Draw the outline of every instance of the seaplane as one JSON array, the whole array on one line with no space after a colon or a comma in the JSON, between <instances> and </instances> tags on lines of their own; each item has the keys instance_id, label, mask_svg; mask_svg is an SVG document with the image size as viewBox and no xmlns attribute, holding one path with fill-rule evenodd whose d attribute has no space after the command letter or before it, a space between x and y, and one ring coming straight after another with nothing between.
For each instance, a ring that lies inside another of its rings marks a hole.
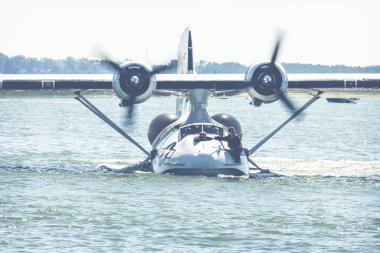
<instances>
[{"instance_id":1,"label":"seaplane","mask_svg":"<svg viewBox=\"0 0 380 253\"><path fill-rule=\"evenodd\" d=\"M165 174L216 176L220 175L233 176L249 176L256 173L270 173L269 171L258 166L252 157L255 152L284 127L300 115L319 98L322 93L321 88L376 88L380 83L380 76L347 76L323 74L313 75L288 75L277 59L283 36L278 37L270 60L249 66L244 74L196 74L194 62L191 30L187 27L181 35L178 51L178 59L167 64L153 67L144 62L128 61L120 63L103 53L97 54L102 61L114 70L114 74L109 77L86 75L73 76L25 75L0 75L0 89L75 89L76 99L88 109L146 154L147 158L139 164L116 170L119 172L132 173L143 171ZM210 116L207 110L209 96L221 95L226 96L246 92L251 99L250 104L256 107L280 100L291 114L283 123L252 147L246 149L246 144L239 150L238 159L232 153L227 141L223 138L231 127L242 141L243 131L237 118L224 112ZM164 113L157 116L151 121L148 131L148 139L151 145L150 149L144 148L126 132L118 126L76 89L112 89L120 99L120 106L128 108L128 117L133 117L134 105L146 101L157 93L167 93L176 95L176 113ZM287 87L305 89L314 92L309 100L301 107L297 108L286 95ZM206 135L205 141L197 139L201 135ZM167 74L176 68L176 73Z\"/></svg>"},{"instance_id":2,"label":"seaplane","mask_svg":"<svg viewBox=\"0 0 380 253\"><path fill-rule=\"evenodd\" d=\"M283 127L300 114L320 97L321 91L317 91L307 103L297 110L285 95L288 84L287 76L283 67L276 61L281 42L281 37L277 42L270 61L250 66L244 75L230 74L232 75L197 74L195 70L193 54L192 40L190 28L186 28L182 34L178 51L177 74L162 74L165 70L176 67L171 64L163 65L155 69L144 63L130 61L119 64L103 54L101 58L115 70L112 82L112 86L117 96L121 99L120 106L128 106L128 116L133 117L133 105L148 100L156 91L169 91L178 94L176 114L164 113L154 118L150 124L148 132L148 138L151 145L151 152L145 149L129 135L114 123L78 91L74 92L78 101L130 141L147 155L147 159L138 165L119 170L123 172L150 171L161 174L192 175L215 176L221 175L232 176L248 176L254 171L265 173L270 172L258 166L250 156ZM250 149L244 148L239 149L241 159L234 158L226 140L221 140L229 128L233 128L241 140L243 133L240 123L234 116L224 113L210 116L207 110L208 100L211 95L218 93L226 94L237 91L246 92L252 99L250 104L256 106L281 100L292 113L291 117L261 141ZM197 139L201 134L206 135L205 141Z\"/></svg>"}]
</instances>

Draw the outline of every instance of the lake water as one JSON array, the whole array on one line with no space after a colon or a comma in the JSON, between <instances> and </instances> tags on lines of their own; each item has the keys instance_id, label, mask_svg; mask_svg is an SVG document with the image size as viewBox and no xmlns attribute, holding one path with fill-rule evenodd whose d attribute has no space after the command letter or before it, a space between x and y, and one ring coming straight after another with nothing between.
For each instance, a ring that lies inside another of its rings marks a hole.
<instances>
[{"instance_id":1,"label":"lake water","mask_svg":"<svg viewBox=\"0 0 380 253\"><path fill-rule=\"evenodd\" d=\"M47 91L40 94L24 92L5 92L0 95L0 252L97 252L101 251L232 252L236 251L315 252L380 252L380 98L376 96L365 96L356 104L332 104L321 98L308 109L303 120L290 123L254 155L254 160L260 165L282 176L247 179L188 177L147 173L125 174L107 172L101 165L118 168L134 164L145 159L144 154L106 125L69 95ZM246 97L233 97L227 100L210 97L209 106L210 115L222 112L230 113L240 120L244 131L243 144L249 149L289 116L279 102L256 108L249 107ZM118 107L118 100L113 94L83 92L89 99L146 148L150 147L146 137L149 122L159 113L175 111L175 97L155 97L136 107L136 114L133 120L126 119L126 110ZM297 95L294 99L300 106L309 98Z\"/></svg>"}]
</instances>

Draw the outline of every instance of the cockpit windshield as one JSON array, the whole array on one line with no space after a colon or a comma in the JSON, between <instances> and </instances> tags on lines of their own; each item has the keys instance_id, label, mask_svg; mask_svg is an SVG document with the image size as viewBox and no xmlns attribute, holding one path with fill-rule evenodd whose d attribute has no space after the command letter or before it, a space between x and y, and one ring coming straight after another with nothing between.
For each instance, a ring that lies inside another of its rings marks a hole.
<instances>
[{"instance_id":1,"label":"cockpit windshield","mask_svg":"<svg viewBox=\"0 0 380 253\"><path fill-rule=\"evenodd\" d=\"M212 134L221 135L222 128L220 128L216 126L208 125L204 125L203 127L203 131L209 134Z\"/></svg>"},{"instance_id":2,"label":"cockpit windshield","mask_svg":"<svg viewBox=\"0 0 380 253\"><path fill-rule=\"evenodd\" d=\"M212 134L216 135L223 136L223 128L213 125L190 125L183 127L180 129L181 139L190 134L198 134L203 131L207 133L205 134Z\"/></svg>"}]
</instances>

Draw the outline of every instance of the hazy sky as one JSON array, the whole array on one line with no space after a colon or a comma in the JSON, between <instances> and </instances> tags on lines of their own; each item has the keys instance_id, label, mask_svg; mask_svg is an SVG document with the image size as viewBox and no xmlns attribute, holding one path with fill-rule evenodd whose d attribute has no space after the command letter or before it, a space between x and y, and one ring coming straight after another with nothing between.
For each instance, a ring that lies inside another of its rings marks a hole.
<instances>
[{"instance_id":1,"label":"hazy sky","mask_svg":"<svg viewBox=\"0 0 380 253\"><path fill-rule=\"evenodd\" d=\"M90 52L97 45L119 59L129 58L145 59L146 51L151 62L160 63L176 56L180 34L187 25L192 29L194 51L196 59L221 62L226 61L236 61L246 64L263 61L270 57L278 30L286 33L279 60L285 62L297 62L319 64L380 65L380 1L376 0L217 0L138 0L134 1L122 0L32 0L0 1L0 26L1 30L0 51L10 56L20 54L36 57L64 58L68 56L81 57L93 57Z\"/></svg>"}]
</instances>

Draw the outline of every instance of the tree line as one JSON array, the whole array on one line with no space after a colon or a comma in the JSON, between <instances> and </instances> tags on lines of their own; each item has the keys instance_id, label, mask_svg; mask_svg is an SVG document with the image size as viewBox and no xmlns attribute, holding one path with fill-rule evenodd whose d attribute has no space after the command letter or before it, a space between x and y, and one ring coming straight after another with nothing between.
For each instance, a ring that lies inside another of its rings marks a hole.
<instances>
[{"instance_id":1,"label":"tree line","mask_svg":"<svg viewBox=\"0 0 380 253\"><path fill-rule=\"evenodd\" d=\"M76 59L72 57L68 57L64 59L57 60L48 58L37 58L27 57L20 55L12 57L8 57L5 55L0 53L0 71L5 74L85 74L108 73L112 73L112 71L109 66L108 66L101 61L84 58Z\"/></svg>"},{"instance_id":2,"label":"tree line","mask_svg":"<svg viewBox=\"0 0 380 253\"><path fill-rule=\"evenodd\" d=\"M27 57L20 55L9 57L4 54L0 53L0 73L7 74L100 74L113 73L113 69L104 61L84 58L77 59L72 57L68 57L64 59L37 58ZM362 67L358 66L332 65L334 66L315 64L291 63L282 63L287 73L380 73L380 65ZM201 60L196 66L196 71L201 74L222 73L245 73L248 66L235 62L218 63ZM176 69L171 69L168 73L175 73Z\"/></svg>"}]
</instances>

